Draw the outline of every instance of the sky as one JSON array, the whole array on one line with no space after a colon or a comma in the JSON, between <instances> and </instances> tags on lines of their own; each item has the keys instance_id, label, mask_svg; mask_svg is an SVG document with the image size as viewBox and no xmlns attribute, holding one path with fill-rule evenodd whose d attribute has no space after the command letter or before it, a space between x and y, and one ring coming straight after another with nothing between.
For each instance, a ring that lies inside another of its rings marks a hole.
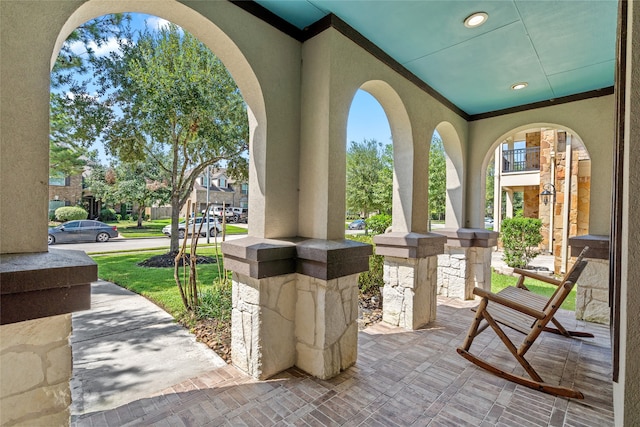
<instances>
[{"instance_id":1,"label":"sky","mask_svg":"<svg viewBox=\"0 0 640 427\"><path fill-rule=\"evenodd\" d=\"M391 143L391 132L387 118L382 107L373 96L362 90L358 90L353 99L348 119L347 128L347 137L345 144L354 141L361 142L365 139L374 139L383 143ZM158 29L168 24L170 22L161 18L149 15L139 14L131 14L132 18L131 25L133 29L143 29L145 21L150 29ZM99 55L105 55L118 48L115 39L102 46L92 46L95 52ZM93 147L98 150L100 158L105 161L108 160L101 143ZM76 52L81 52L85 49L80 42L76 46L71 48Z\"/></svg>"}]
</instances>

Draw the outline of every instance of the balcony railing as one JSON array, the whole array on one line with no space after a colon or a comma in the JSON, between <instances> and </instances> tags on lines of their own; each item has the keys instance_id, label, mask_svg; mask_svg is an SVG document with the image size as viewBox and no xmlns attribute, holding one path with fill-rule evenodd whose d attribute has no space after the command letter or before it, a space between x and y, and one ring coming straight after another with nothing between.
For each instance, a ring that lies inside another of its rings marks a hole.
<instances>
[{"instance_id":1,"label":"balcony railing","mask_svg":"<svg viewBox=\"0 0 640 427\"><path fill-rule=\"evenodd\" d=\"M513 172L540 171L540 147L529 147L529 148L509 150L502 150L502 172L504 173Z\"/></svg>"}]
</instances>

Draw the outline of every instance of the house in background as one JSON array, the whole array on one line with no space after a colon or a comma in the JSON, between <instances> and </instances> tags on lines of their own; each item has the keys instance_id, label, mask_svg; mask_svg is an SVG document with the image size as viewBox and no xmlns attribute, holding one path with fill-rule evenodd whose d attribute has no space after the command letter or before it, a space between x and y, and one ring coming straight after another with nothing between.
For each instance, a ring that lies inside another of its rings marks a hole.
<instances>
[{"instance_id":1,"label":"house in background","mask_svg":"<svg viewBox=\"0 0 640 427\"><path fill-rule=\"evenodd\" d=\"M208 176L206 172L197 178L190 196L192 203L196 203L196 212L203 212L207 206L207 201L215 206L224 206L248 208L248 183L243 181L237 181L229 176L225 168L210 169ZM186 204L181 211L181 215L186 215ZM207 199L207 188L209 194Z\"/></svg>"},{"instance_id":2,"label":"house in background","mask_svg":"<svg viewBox=\"0 0 640 427\"><path fill-rule=\"evenodd\" d=\"M494 230L499 231L503 217L510 218L514 216L514 194L522 193L522 216L541 219L543 240L540 248L555 256L554 270L557 274L566 273L570 257L569 248L569 238L589 234L590 185L591 181L591 160L585 147L578 137L563 129L535 128L516 133L508 137L495 149L494 214ZM501 209L505 198L506 210Z\"/></svg>"}]
</instances>

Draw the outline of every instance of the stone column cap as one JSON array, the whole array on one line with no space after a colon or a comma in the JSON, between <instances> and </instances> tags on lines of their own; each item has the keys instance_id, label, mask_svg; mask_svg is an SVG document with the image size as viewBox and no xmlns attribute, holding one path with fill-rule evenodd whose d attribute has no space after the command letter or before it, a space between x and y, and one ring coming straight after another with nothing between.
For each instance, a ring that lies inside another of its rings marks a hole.
<instances>
[{"instance_id":1,"label":"stone column cap","mask_svg":"<svg viewBox=\"0 0 640 427\"><path fill-rule=\"evenodd\" d=\"M91 282L97 280L97 264L82 251L72 251L50 248L48 252L9 254L0 254L0 325L70 313L90 308Z\"/></svg>"},{"instance_id":2,"label":"stone column cap","mask_svg":"<svg viewBox=\"0 0 640 427\"><path fill-rule=\"evenodd\" d=\"M499 233L495 231L488 230L480 228L446 228L442 229L438 229L436 233L447 237L447 245L454 247L481 247L485 248L489 247L496 246Z\"/></svg>"},{"instance_id":3,"label":"stone column cap","mask_svg":"<svg viewBox=\"0 0 640 427\"><path fill-rule=\"evenodd\" d=\"M424 258L444 253L444 245L447 241L446 237L435 233L422 234L411 232L392 232L374 236L373 240L376 245L376 254L381 255L400 258Z\"/></svg>"},{"instance_id":4,"label":"stone column cap","mask_svg":"<svg viewBox=\"0 0 640 427\"><path fill-rule=\"evenodd\" d=\"M603 235L582 235L569 238L568 242L571 247L571 256L578 256L585 246L587 246L591 249L586 253L586 258L597 259L609 259L609 251L610 241L609 236Z\"/></svg>"},{"instance_id":5,"label":"stone column cap","mask_svg":"<svg viewBox=\"0 0 640 427\"><path fill-rule=\"evenodd\" d=\"M270 261L282 259L293 258L296 256L296 246L295 239L266 239L251 236L235 240L222 242L221 248L225 256L231 256L237 258L253 261Z\"/></svg>"}]
</instances>

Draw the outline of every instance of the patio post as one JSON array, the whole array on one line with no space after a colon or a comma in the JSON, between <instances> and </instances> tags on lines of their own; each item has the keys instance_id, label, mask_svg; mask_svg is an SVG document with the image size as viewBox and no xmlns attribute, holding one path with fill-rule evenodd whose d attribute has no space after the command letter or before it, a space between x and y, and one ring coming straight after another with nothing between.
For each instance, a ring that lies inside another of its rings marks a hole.
<instances>
[{"instance_id":1,"label":"patio post","mask_svg":"<svg viewBox=\"0 0 640 427\"><path fill-rule=\"evenodd\" d=\"M383 312L383 322L410 330L419 329L436 318L436 311L437 299L436 293L437 273L437 255L443 253L446 237L431 233L426 234L393 232L375 236L376 254L385 256L384 267Z\"/></svg>"},{"instance_id":2,"label":"patio post","mask_svg":"<svg viewBox=\"0 0 640 427\"><path fill-rule=\"evenodd\" d=\"M443 254L438 256L438 278L437 291L438 295L465 300L474 299L473 291L476 286L490 292L491 288L491 253L497 244L498 233L483 229L461 228L459 229L441 229L436 232L447 238Z\"/></svg>"}]
</instances>

